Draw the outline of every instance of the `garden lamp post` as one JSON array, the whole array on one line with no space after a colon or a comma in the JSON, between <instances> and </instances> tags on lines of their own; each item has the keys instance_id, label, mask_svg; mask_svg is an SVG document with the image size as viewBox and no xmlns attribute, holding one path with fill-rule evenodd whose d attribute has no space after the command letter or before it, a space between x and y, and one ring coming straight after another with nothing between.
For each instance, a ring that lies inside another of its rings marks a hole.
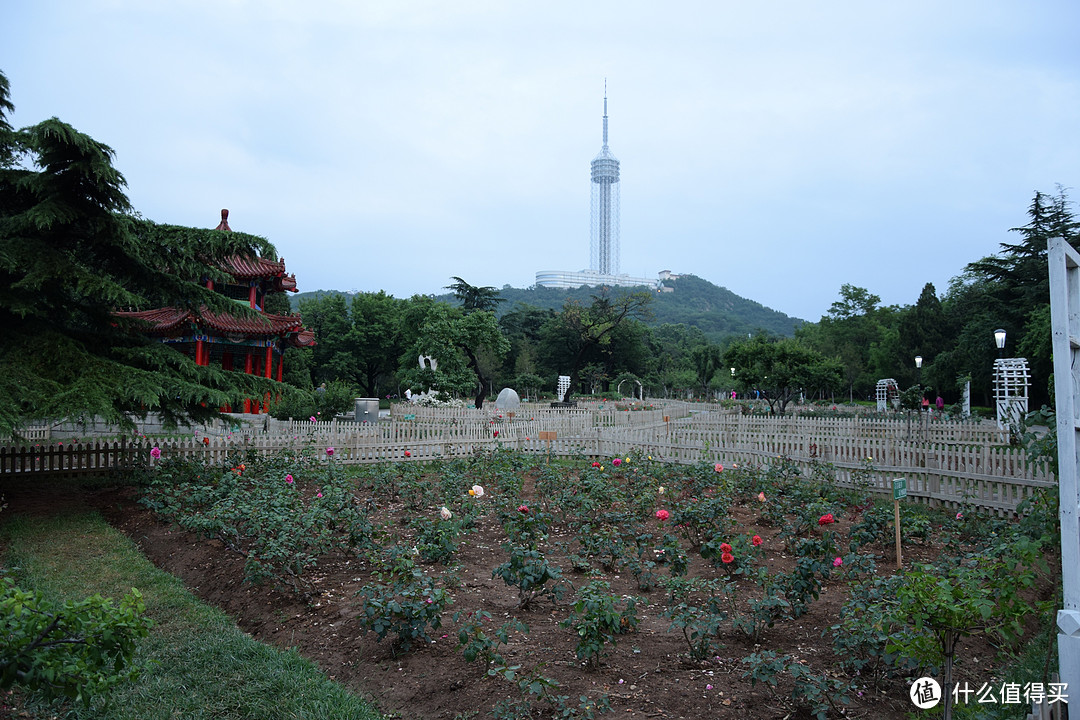
<instances>
[{"instance_id":1,"label":"garden lamp post","mask_svg":"<svg viewBox=\"0 0 1080 720\"><path fill-rule=\"evenodd\" d=\"M915 365L918 371L918 385L920 394L918 401L919 405L917 409L921 418L922 408L922 395L923 391L922 384L922 369L923 359L921 355L916 355L914 359Z\"/></svg>"},{"instance_id":2,"label":"garden lamp post","mask_svg":"<svg viewBox=\"0 0 1080 720\"><path fill-rule=\"evenodd\" d=\"M999 328L994 331L994 337L996 346L998 350L998 354L999 358L1004 356L1003 355L1006 337L1006 330Z\"/></svg>"}]
</instances>

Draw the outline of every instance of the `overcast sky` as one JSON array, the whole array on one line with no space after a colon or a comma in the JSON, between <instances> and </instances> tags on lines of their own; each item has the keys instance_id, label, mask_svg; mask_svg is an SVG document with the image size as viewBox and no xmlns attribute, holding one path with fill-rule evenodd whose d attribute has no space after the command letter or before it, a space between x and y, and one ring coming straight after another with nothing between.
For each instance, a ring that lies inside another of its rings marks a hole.
<instances>
[{"instance_id":1,"label":"overcast sky","mask_svg":"<svg viewBox=\"0 0 1080 720\"><path fill-rule=\"evenodd\" d=\"M531 286L537 270L586 268L589 261L589 162L600 150L604 78L608 82L611 151L621 160L621 271L651 278L662 269L695 274L789 315L817 321L846 282L867 288L888 304L913 304L927 281L941 293L966 264L1013 240L1035 191L1054 192L1059 183L1080 200L1080 3L1070 0L748 2L521 2L421 0L275 2L268 0L4 0L0 14L0 67L10 80L17 127L56 116L114 148L133 206L149 220L212 228L227 207L233 229L263 235L276 245L302 290L386 291L399 297L440 291L454 274L475 285Z\"/></svg>"}]
</instances>

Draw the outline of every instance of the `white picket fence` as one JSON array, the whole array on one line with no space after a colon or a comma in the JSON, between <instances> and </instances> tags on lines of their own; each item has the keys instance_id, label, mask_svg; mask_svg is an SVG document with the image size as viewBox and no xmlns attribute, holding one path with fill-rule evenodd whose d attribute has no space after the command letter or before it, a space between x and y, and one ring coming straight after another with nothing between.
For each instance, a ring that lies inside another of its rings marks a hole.
<instances>
[{"instance_id":1,"label":"white picket fence","mask_svg":"<svg viewBox=\"0 0 1080 720\"><path fill-rule=\"evenodd\" d=\"M764 417L712 411L682 403L656 410L616 411L607 407L569 411L535 407L511 417L485 412L426 408L413 419L396 418L379 423L321 422L299 421L282 426L285 431L272 434L237 433L221 437L148 438L137 445L119 443L0 448L0 475L35 473L94 473L125 465L136 451L145 459L150 446L160 447L163 458L178 457L223 464L230 452L242 449L268 454L311 447L323 458L332 446L334 462L349 464L394 461L422 461L469 456L500 446L527 453L580 458L614 458L638 450L659 460L687 464L702 462L759 466L785 459L805 471L830 472L839 486L854 487L856 473L872 465L874 471L864 477L875 491L890 494L892 479L905 477L911 501L952 507L977 506L1003 516L1013 513L1020 502L1042 488L1057 486L1050 471L1031 462L1021 449L1007 446L993 424L915 421L914 434L905 419Z\"/></svg>"}]
</instances>

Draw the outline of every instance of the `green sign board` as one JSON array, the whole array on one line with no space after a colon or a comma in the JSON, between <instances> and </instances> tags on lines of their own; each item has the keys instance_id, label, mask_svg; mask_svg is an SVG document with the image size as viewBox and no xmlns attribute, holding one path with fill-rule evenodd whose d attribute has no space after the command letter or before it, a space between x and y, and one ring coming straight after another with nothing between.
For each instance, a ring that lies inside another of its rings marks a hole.
<instances>
[{"instance_id":1,"label":"green sign board","mask_svg":"<svg viewBox=\"0 0 1080 720\"><path fill-rule=\"evenodd\" d=\"M893 490L894 500L898 500L907 496L907 483L906 478L898 478L893 480Z\"/></svg>"},{"instance_id":2,"label":"green sign board","mask_svg":"<svg viewBox=\"0 0 1080 720\"><path fill-rule=\"evenodd\" d=\"M414 414L405 414L403 417L404 420L414 420L416 419L416 415Z\"/></svg>"}]
</instances>

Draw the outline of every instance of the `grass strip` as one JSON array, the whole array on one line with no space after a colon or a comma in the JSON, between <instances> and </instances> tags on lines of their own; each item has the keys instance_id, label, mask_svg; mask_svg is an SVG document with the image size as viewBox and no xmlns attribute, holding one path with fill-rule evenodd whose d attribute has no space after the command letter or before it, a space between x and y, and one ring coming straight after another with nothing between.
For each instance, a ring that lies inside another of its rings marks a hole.
<instances>
[{"instance_id":1,"label":"grass strip","mask_svg":"<svg viewBox=\"0 0 1080 720\"><path fill-rule=\"evenodd\" d=\"M292 651L280 651L259 642L240 630L228 616L196 599L177 578L154 567L131 541L108 525L96 512L75 511L47 517L8 517L0 530L9 549L3 563L21 586L38 590L58 602L80 599L96 593L118 599L135 586L143 593L148 615L156 623L140 646L137 660L147 665L137 682L120 685L94 700L90 707L71 706L66 717L126 720L326 720L381 720L383 716L368 702L327 678L316 665Z\"/></svg>"}]
</instances>

